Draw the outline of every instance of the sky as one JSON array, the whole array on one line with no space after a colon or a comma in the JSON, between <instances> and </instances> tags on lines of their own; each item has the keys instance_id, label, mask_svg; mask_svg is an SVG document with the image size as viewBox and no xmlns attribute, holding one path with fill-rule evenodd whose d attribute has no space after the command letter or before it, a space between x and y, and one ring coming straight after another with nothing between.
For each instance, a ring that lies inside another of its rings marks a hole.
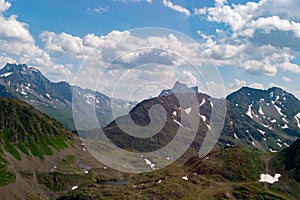
<instances>
[{"instance_id":1,"label":"sky","mask_svg":"<svg viewBox=\"0 0 300 200\"><path fill-rule=\"evenodd\" d=\"M42 1L26 0L0 0L0 67L8 63L24 63L39 69L52 81L66 81L71 84L98 90L109 96L119 98L134 100L139 100L158 95L162 89L169 88L178 80L190 86L198 86L200 91L219 97L223 97L227 94L236 90L243 86L265 89L275 86L283 88L300 98L300 86L299 82L300 74L300 17L298 13L300 2L296 0L258 0L254 1L240 0L192 0L188 1L178 0L48 0Z\"/></svg>"}]
</instances>

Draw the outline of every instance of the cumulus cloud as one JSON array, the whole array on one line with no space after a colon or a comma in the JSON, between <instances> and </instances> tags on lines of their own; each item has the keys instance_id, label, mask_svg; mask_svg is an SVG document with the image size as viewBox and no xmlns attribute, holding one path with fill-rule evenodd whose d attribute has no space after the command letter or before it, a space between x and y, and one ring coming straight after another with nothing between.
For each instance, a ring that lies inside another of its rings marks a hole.
<instances>
[{"instance_id":1,"label":"cumulus cloud","mask_svg":"<svg viewBox=\"0 0 300 200\"><path fill-rule=\"evenodd\" d=\"M126 3L131 2L135 3L138 2L143 2L152 3L152 0L112 0L118 2L122 2Z\"/></svg>"},{"instance_id":2,"label":"cumulus cloud","mask_svg":"<svg viewBox=\"0 0 300 200\"><path fill-rule=\"evenodd\" d=\"M245 86L257 89L265 89L265 86L263 84L254 82L255 83L247 83L245 80L235 79L233 82L228 84L226 88L227 94L229 94L235 91L236 91L242 87L246 87Z\"/></svg>"},{"instance_id":3,"label":"cumulus cloud","mask_svg":"<svg viewBox=\"0 0 300 200\"><path fill-rule=\"evenodd\" d=\"M0 0L0 13L5 11L9 9L11 5L11 3L9 2L4 1L6 0Z\"/></svg>"},{"instance_id":4,"label":"cumulus cloud","mask_svg":"<svg viewBox=\"0 0 300 200\"><path fill-rule=\"evenodd\" d=\"M33 43L34 41L33 37L30 34L28 30L28 25L24 23L22 23L18 21L16 16L14 15L11 16L7 19L0 15L0 38L3 40L10 41L14 41L22 43Z\"/></svg>"},{"instance_id":5,"label":"cumulus cloud","mask_svg":"<svg viewBox=\"0 0 300 200\"><path fill-rule=\"evenodd\" d=\"M300 18L296 16L296 11L295 7L300 8L300 4L290 0L286 1L278 0L274 1L268 0L261 0L257 2L248 2L244 4L234 4L228 5L226 1L220 0L215 0L215 6L195 9L194 14L202 15L210 22L223 23L227 25L222 32L226 32L226 37L215 37L204 35L199 32L201 36L205 41L203 54L212 58L220 66L225 65L238 66L242 68L247 72L258 75L274 76L278 73L278 69L287 72L299 73L299 65L291 62L298 54L299 49L297 43L300 33ZM294 13L290 14L283 14L291 6ZM216 35L221 32L216 29ZM282 41L282 37L287 39ZM292 40L295 42L290 42Z\"/></svg>"},{"instance_id":6,"label":"cumulus cloud","mask_svg":"<svg viewBox=\"0 0 300 200\"><path fill-rule=\"evenodd\" d=\"M68 80L68 77L71 77L71 73L68 69L61 65L55 64L52 60L49 54L45 51L39 48L35 43L34 37L30 34L28 25L18 20L16 15L12 15L6 18L1 12L5 11L10 8L11 4L3 0L0 0L0 46L1 46L0 53L0 63L2 67L6 63L14 63L12 62L20 63L24 63L33 66L37 67L45 73L47 73L51 71L55 71L60 74L56 76L48 76L54 80Z\"/></svg>"},{"instance_id":7,"label":"cumulus cloud","mask_svg":"<svg viewBox=\"0 0 300 200\"><path fill-rule=\"evenodd\" d=\"M93 12L100 13L101 14L109 11L109 8L107 7L99 7L101 6L94 8L93 9L89 8L87 8L88 13L89 12Z\"/></svg>"},{"instance_id":8,"label":"cumulus cloud","mask_svg":"<svg viewBox=\"0 0 300 200\"><path fill-rule=\"evenodd\" d=\"M293 81L289 78L285 76L281 78L283 81L287 82L291 82Z\"/></svg>"},{"instance_id":9,"label":"cumulus cloud","mask_svg":"<svg viewBox=\"0 0 300 200\"><path fill-rule=\"evenodd\" d=\"M163 0L163 2L164 6L165 6L173 10L184 14L188 16L190 16L191 12L190 14L190 11L182 6L173 4L174 3L168 0Z\"/></svg>"},{"instance_id":10,"label":"cumulus cloud","mask_svg":"<svg viewBox=\"0 0 300 200\"><path fill-rule=\"evenodd\" d=\"M258 83L253 83L249 84L249 87L257 89L262 89L260 90L265 89L264 85L259 83Z\"/></svg>"}]
</instances>

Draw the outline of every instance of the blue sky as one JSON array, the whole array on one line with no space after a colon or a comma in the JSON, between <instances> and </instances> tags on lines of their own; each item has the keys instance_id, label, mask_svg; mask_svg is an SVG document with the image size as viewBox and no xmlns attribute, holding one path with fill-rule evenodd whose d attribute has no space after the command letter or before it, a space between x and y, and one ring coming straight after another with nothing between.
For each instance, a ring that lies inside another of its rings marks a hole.
<instances>
[{"instance_id":1,"label":"blue sky","mask_svg":"<svg viewBox=\"0 0 300 200\"><path fill-rule=\"evenodd\" d=\"M177 0L48 0L41 1L24 0L0 0L0 64L3 65L8 62L26 63L39 69L55 82L63 80L86 87L94 88L97 81L101 83L98 90L110 96L115 95L120 98L127 98L128 93L138 95L132 99L141 99L158 94L161 89L172 86L176 80L181 80L189 85L198 85L204 91L208 88L216 97L222 88L220 80L212 81L213 76L206 82L187 65L192 64L201 71L201 67L213 65L217 68L224 82L225 93L231 92L242 86L249 86L264 89L274 86L279 86L300 97L300 86L299 82L300 68L299 50L300 40L300 17L298 13L300 3L295 0L277 0L237 1L215 0L205 1L193 0L189 1ZM149 66L129 70L125 67L120 67L115 70L105 70L113 60L125 54L129 54L119 60L125 65L133 64L137 67L137 58L140 64ZM150 58L155 60L159 56L155 49L150 53L143 48L158 48L173 53L159 61L149 63ZM192 62L170 62L173 66L169 69L162 60L180 59L174 55L179 54L183 59ZM98 58L96 66L89 58L92 52L96 53ZM117 95L110 92L116 89L116 81L120 84L119 90L125 91ZM79 81L74 78L80 70L80 65L84 68L81 72ZM155 27L168 29L166 32L161 29L140 29L145 27ZM100 72L104 72L102 79L92 76ZM126 88L134 91L128 92ZM204 73L203 76L211 76ZM141 88L141 84L146 86Z\"/></svg>"}]
</instances>

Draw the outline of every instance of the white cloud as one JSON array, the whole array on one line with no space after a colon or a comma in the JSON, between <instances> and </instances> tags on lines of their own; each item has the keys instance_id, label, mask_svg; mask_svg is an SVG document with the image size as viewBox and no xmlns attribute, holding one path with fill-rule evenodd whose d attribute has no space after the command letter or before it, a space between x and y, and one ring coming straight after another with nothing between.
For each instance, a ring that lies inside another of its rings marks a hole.
<instances>
[{"instance_id":1,"label":"white cloud","mask_svg":"<svg viewBox=\"0 0 300 200\"><path fill-rule=\"evenodd\" d=\"M229 94L235 91L236 91L242 87L246 87L245 86L252 88L259 89L265 89L264 85L260 83L256 83L256 82L248 84L245 80L235 79L234 82L230 83L227 87L226 90L228 95Z\"/></svg>"},{"instance_id":2,"label":"white cloud","mask_svg":"<svg viewBox=\"0 0 300 200\"><path fill-rule=\"evenodd\" d=\"M242 87L246 86L247 84L247 82L243 80L237 79L235 79L234 82L233 82L228 85L226 91L227 89L227 93L230 93L239 89Z\"/></svg>"},{"instance_id":3,"label":"white cloud","mask_svg":"<svg viewBox=\"0 0 300 200\"><path fill-rule=\"evenodd\" d=\"M259 83L252 83L248 85L250 86L249 87L257 89L261 89L261 90L265 89L264 85Z\"/></svg>"},{"instance_id":4,"label":"white cloud","mask_svg":"<svg viewBox=\"0 0 300 200\"><path fill-rule=\"evenodd\" d=\"M268 83L267 88L270 88L275 87L280 88L284 90L286 90L286 88L285 87L280 85L276 83L270 82L272 83Z\"/></svg>"},{"instance_id":5,"label":"white cloud","mask_svg":"<svg viewBox=\"0 0 300 200\"><path fill-rule=\"evenodd\" d=\"M9 9L11 5L11 3L4 0L0 0L0 13L5 11Z\"/></svg>"},{"instance_id":6,"label":"white cloud","mask_svg":"<svg viewBox=\"0 0 300 200\"><path fill-rule=\"evenodd\" d=\"M152 0L114 0L112 1L118 2L122 2L126 3L131 2L136 3L143 2L152 3Z\"/></svg>"},{"instance_id":7,"label":"white cloud","mask_svg":"<svg viewBox=\"0 0 300 200\"><path fill-rule=\"evenodd\" d=\"M201 50L201 45L193 41L194 42L189 42L181 40L179 35L169 34L161 36L155 36L143 37L133 36L130 31L113 31L104 36L97 36L90 33L82 38L64 33L57 34L52 32L44 32L39 36L44 45L46 50L50 53L58 53L69 57L78 61L84 61L93 51L97 51L99 58L101 58L103 62L108 63L112 62L117 57L122 55L122 61L127 63L140 62L139 60L143 58L145 63L147 59L150 61L163 64L168 63L179 66L181 65L180 60L184 59L189 61L192 63L200 63L199 54ZM159 60L150 60L154 57L159 58Z\"/></svg>"},{"instance_id":8,"label":"white cloud","mask_svg":"<svg viewBox=\"0 0 300 200\"><path fill-rule=\"evenodd\" d=\"M0 15L0 39L8 41L14 41L22 43L33 43L34 41L33 37L30 34L28 30L28 25L25 24L18 21L16 16L14 15L11 16L7 19Z\"/></svg>"},{"instance_id":9,"label":"white cloud","mask_svg":"<svg viewBox=\"0 0 300 200\"><path fill-rule=\"evenodd\" d=\"M194 13L192 14L197 15L205 15L207 12L206 8L194 8Z\"/></svg>"},{"instance_id":10,"label":"white cloud","mask_svg":"<svg viewBox=\"0 0 300 200\"><path fill-rule=\"evenodd\" d=\"M53 62L49 54L37 46L33 37L30 33L28 25L19 21L15 15L7 17L1 14L1 12L6 11L11 5L10 3L0 0L0 56L0 61L1 67L5 65L5 63L24 63L39 68L42 72L51 74L49 72L54 71L58 74L55 76L49 76L49 78L56 81L59 80L67 80L71 77L71 73L69 69L57 64Z\"/></svg>"},{"instance_id":11,"label":"white cloud","mask_svg":"<svg viewBox=\"0 0 300 200\"><path fill-rule=\"evenodd\" d=\"M283 81L287 82L291 82L293 81L289 78L285 76L281 78Z\"/></svg>"},{"instance_id":12,"label":"white cloud","mask_svg":"<svg viewBox=\"0 0 300 200\"><path fill-rule=\"evenodd\" d=\"M215 5L218 6L223 6L226 2L227 4L227 0L215 0Z\"/></svg>"},{"instance_id":13,"label":"white cloud","mask_svg":"<svg viewBox=\"0 0 300 200\"><path fill-rule=\"evenodd\" d=\"M280 66L280 67L283 71L288 72L300 73L300 69L299 65L288 62L284 62L286 63L282 63Z\"/></svg>"},{"instance_id":14,"label":"white cloud","mask_svg":"<svg viewBox=\"0 0 300 200\"><path fill-rule=\"evenodd\" d=\"M171 2L172 1L167 0L163 0L163 2L164 6L165 6L171 9L184 14L188 16L190 16L190 11L187 9L179 5L176 5Z\"/></svg>"},{"instance_id":15,"label":"white cloud","mask_svg":"<svg viewBox=\"0 0 300 200\"><path fill-rule=\"evenodd\" d=\"M129 94L128 90L134 86L142 85L146 81L158 84L168 85L170 89L177 80L183 80L187 85L194 86L198 84L197 77L198 72L195 71L195 66L199 66L207 60L200 57L201 49L201 45L190 39L182 38L182 34L168 32L163 34L160 29L155 31L160 35L152 36L147 36L141 35L127 31L112 31L106 35L98 36L93 34L89 34L83 37L74 36L66 33L43 32L39 37L44 44L44 47L48 54L53 56L57 55L67 57L72 60L84 63L82 64L89 67L82 72L83 79L77 83L83 87L92 88L95 84L95 80L98 80L100 71L110 67L101 80L103 86L98 90L110 96L109 94L116 83L121 79L126 82L123 90L118 91L119 98ZM157 95L157 90L155 94L151 88L152 93L144 93L145 97ZM152 31L145 29L147 33ZM162 90L167 87L161 87Z\"/></svg>"},{"instance_id":16,"label":"white cloud","mask_svg":"<svg viewBox=\"0 0 300 200\"><path fill-rule=\"evenodd\" d=\"M199 83L197 77L195 77L191 71L184 70L183 73L183 78L184 82L188 82L186 83L191 86L195 86L199 85Z\"/></svg>"},{"instance_id":17,"label":"white cloud","mask_svg":"<svg viewBox=\"0 0 300 200\"><path fill-rule=\"evenodd\" d=\"M109 8L107 7L99 7L101 6L94 8L92 9L88 8L87 11L92 12L100 13L101 14L109 11Z\"/></svg>"},{"instance_id":18,"label":"white cloud","mask_svg":"<svg viewBox=\"0 0 300 200\"><path fill-rule=\"evenodd\" d=\"M228 65L240 67L252 74L274 76L278 73L278 68L285 72L290 72L299 73L300 69L298 63L292 63L292 60L297 56L296 52L291 50L297 48L293 42L288 42L280 43L282 38L272 38L272 31L287 33L292 33L295 38L291 38L290 34L281 34L280 37L288 37L287 41L299 38L300 34L300 18L295 17L295 13L292 15L284 15L278 5L282 5L284 9L294 6L300 8L300 4L290 0L287 1L288 6L284 5L285 1L279 0L274 1L266 0L262 0L258 2L248 2L244 4L235 4L227 5L227 2L222 0L215 0L215 6L195 9L194 14L204 15L208 21L228 24L221 33L216 29L217 36L211 35L204 35L199 31L200 36L205 40L204 47L203 56L211 57L219 66ZM260 40L259 35L263 35L269 40ZM272 9L268 8L272 4Z\"/></svg>"},{"instance_id":19,"label":"white cloud","mask_svg":"<svg viewBox=\"0 0 300 200\"><path fill-rule=\"evenodd\" d=\"M296 94L295 95L300 101L300 91L296 91L292 94Z\"/></svg>"},{"instance_id":20,"label":"white cloud","mask_svg":"<svg viewBox=\"0 0 300 200\"><path fill-rule=\"evenodd\" d=\"M263 16L279 16L283 18L287 18L295 20L299 20L300 18L299 14L300 2L296 0L262 0L259 2L259 6L254 14L256 18Z\"/></svg>"}]
</instances>

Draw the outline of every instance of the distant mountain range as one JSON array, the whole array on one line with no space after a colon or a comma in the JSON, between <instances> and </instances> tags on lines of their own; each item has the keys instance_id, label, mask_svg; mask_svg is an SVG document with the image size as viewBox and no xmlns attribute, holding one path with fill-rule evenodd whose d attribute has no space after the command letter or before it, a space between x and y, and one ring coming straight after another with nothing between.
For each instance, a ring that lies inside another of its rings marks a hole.
<instances>
[{"instance_id":1,"label":"distant mountain range","mask_svg":"<svg viewBox=\"0 0 300 200\"><path fill-rule=\"evenodd\" d=\"M149 151L160 148L170 141L180 126L190 129L189 122L181 121L181 114L185 114L185 110L190 108L180 108L175 94L186 95L190 93L195 93L199 105L198 112L199 122L198 133L192 147L198 150L209 127L212 109L219 109L212 106L214 101L226 101L226 115L224 127L218 143L222 146L232 146L237 145L251 147L255 147L263 151L277 151L289 146L300 135L300 101L293 95L279 88L274 87L267 90L261 90L244 87L237 91L227 96L226 100L216 99L205 94L199 93L197 87L189 88L184 84L177 81L172 89L163 90L158 97L146 100L133 107L138 103L112 99L108 97L99 92L95 92L75 86L71 86L65 82L54 83L50 81L37 70L26 65L8 64L0 70L0 96L5 97L12 97L20 99L32 105L41 111L54 118L71 130L75 129L72 113L72 95L74 91L80 93L81 103L88 105L94 102L99 122L101 126L106 126L104 130L107 134L118 146L143 151ZM130 115L135 123L143 126L149 124L148 109L155 104L161 104L167 111L167 121L160 133L152 137L144 139L135 138L124 133L116 124L113 120L111 105L112 100L115 105L116 103L118 108L123 109L129 105L132 109Z\"/></svg>"},{"instance_id":2,"label":"distant mountain range","mask_svg":"<svg viewBox=\"0 0 300 200\"><path fill-rule=\"evenodd\" d=\"M95 102L96 112L101 126L105 126L114 119L111 110L111 103L112 99L99 92L95 92L91 90L69 85L68 83L64 82L55 83L48 80L41 72L36 69L23 64L8 64L0 70L0 97L12 97L17 98L30 104L39 110L54 118L64 125L67 128L71 130L75 130L75 127L72 114L72 97L73 91L79 92L82 97L83 102L86 104L90 104ZM135 106L136 102L129 102L118 99L114 99L114 105L122 110L128 106L131 108Z\"/></svg>"},{"instance_id":3,"label":"distant mountain range","mask_svg":"<svg viewBox=\"0 0 300 200\"><path fill-rule=\"evenodd\" d=\"M287 147L297 139L300 135L300 101L293 95L279 88L274 87L267 90L261 90L244 87L226 97L226 114L224 127L218 143L221 146L233 147L234 146L253 147L263 151L274 152ZM110 124L104 129L106 133L119 147L141 151L151 151L156 150L167 144L175 135L179 127L184 127L188 131L190 127L189 122L181 120L181 114L187 114L188 108L180 108L175 94L186 95L197 90L194 88L189 88L184 84L177 82L172 90L164 90L158 97L143 101L134 108L129 114L135 123L144 126L149 124L148 110L152 105L159 104L163 106L167 112L167 119L165 125L159 133L152 137L144 139L132 137L123 132L117 125L115 121ZM199 150L206 133L210 128L211 109L219 110L213 105L213 101L221 101L223 100L214 99L206 94L196 93L199 107L197 111L200 122L197 135L192 147L197 150Z\"/></svg>"}]
</instances>

